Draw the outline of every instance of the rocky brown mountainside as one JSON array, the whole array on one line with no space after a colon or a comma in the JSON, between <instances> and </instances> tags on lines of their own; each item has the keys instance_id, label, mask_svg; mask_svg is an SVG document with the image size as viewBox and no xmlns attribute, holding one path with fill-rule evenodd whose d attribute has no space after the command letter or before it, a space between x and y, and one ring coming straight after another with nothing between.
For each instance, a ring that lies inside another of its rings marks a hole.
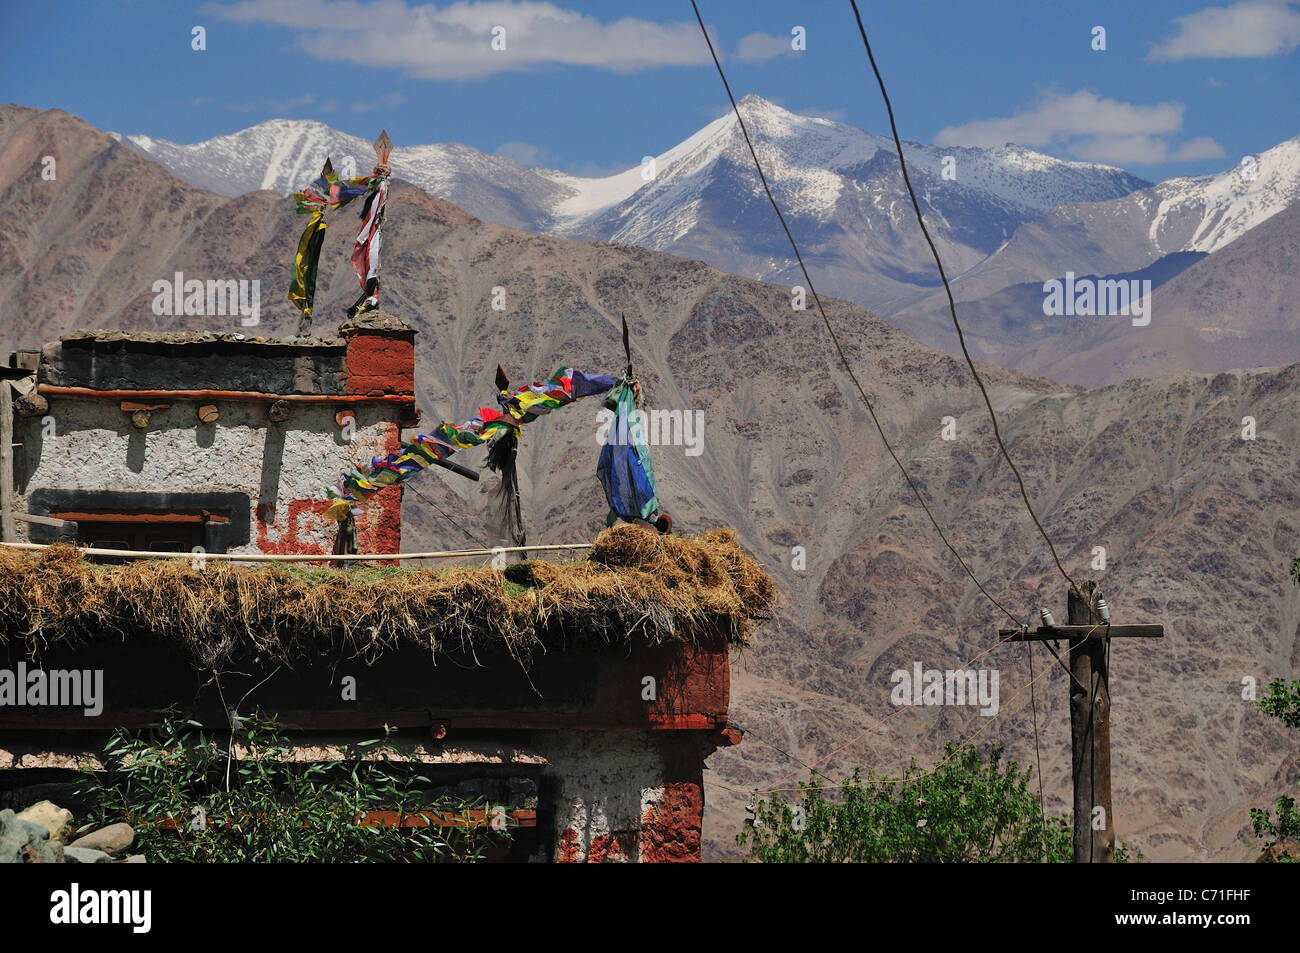
<instances>
[{"instance_id":1,"label":"rocky brown mountainside","mask_svg":"<svg viewBox=\"0 0 1300 953\"><path fill-rule=\"evenodd\" d=\"M1056 342L1041 342L1028 347L1011 362L1013 366L1030 367L1055 378L1081 382L1088 380L1107 383L1133 376L1149 377L1184 369L1207 372L1226 367L1269 366L1300 352L1300 329L1296 321L1300 296L1300 203L1273 216L1214 253L1198 261L1154 290L1150 307L1151 325L1136 328L1123 318L1094 318L1073 337L1087 358L1068 376L1069 357Z\"/></svg>"},{"instance_id":2,"label":"rocky brown mountainside","mask_svg":"<svg viewBox=\"0 0 1300 953\"><path fill-rule=\"evenodd\" d=\"M1129 316L1048 316L1044 314L1043 281L1015 284L985 298L960 301L957 308L973 353L982 359L1073 383L1094 386L1140 377L1154 377L1185 369L1209 373L1227 368L1269 367L1300 353L1300 330L1296 326L1296 302L1300 295L1300 203L1276 213L1208 256L1193 252L1173 253L1140 271L1127 273L1123 280L1151 279L1153 291L1144 315L1150 322L1136 327ZM910 315L907 319L920 338L935 346L956 349L956 339L946 301L929 303L938 310Z\"/></svg>"},{"instance_id":3,"label":"rocky brown mountainside","mask_svg":"<svg viewBox=\"0 0 1300 953\"><path fill-rule=\"evenodd\" d=\"M959 667L994 644L1000 620L943 548L884 452L813 311L792 312L786 288L727 275L700 263L628 246L577 243L485 224L445 202L399 182L391 195L384 248L384 306L417 326L417 374L426 422L466 417L492 395L492 371L498 361L517 379L542 377L562 362L604 372L621 366L618 315L626 312L650 407L704 412L702 453L671 445L653 448L661 496L682 530L729 524L782 585L779 614L734 663L733 718L748 731L744 743L711 759L706 851L714 858L733 854L748 789L793 784L808 775L793 756L835 775L853 768L897 774L913 759L930 765L947 740L1003 741L1021 765L1035 760L1025 646L1002 646L970 666L999 669L1002 707L993 721L966 707L915 708L862 735L889 712L894 669ZM1243 860L1256 855L1246 812L1294 786L1296 739L1241 699L1243 677L1266 681L1296 670L1300 596L1286 572L1299 547L1300 365L1248 373L1184 374L1086 391L990 366L984 369L1009 447L1070 573L1099 579L1117 622L1163 622L1168 636L1158 643L1117 642L1112 654L1114 795L1118 835L1155 860ZM68 114L4 106L0 111L1 347L35 344L81 326L172 330L206 328L278 335L293 333L298 317L284 298L293 251L303 222L286 199L266 191L231 199L194 189ZM954 542L995 595L1026 620L1044 603L1064 617L1065 588L1020 502L965 366L847 302L828 301L828 311L892 438ZM590 540L606 512L595 480L597 407L581 404L534 424L522 437L520 473L530 542ZM440 472L420 475L406 499L407 546L469 542L434 506L484 537L489 479L477 485ZM243 329L233 317L154 317L151 284L178 271L189 277L261 280L262 324ZM1045 785L1053 810L1063 811L1070 787L1065 673L1058 669L1035 686ZM357 290L347 259L355 218L337 216L322 257L317 327L330 332ZM56 180L41 179L41 156L57 156ZM1256 440L1242 440L1242 417L1256 418ZM940 438L944 416L956 418L956 440ZM1106 547L1105 571L1090 568L1097 546ZM492 310L493 288L505 288L505 311ZM795 546L806 550L806 569L792 568Z\"/></svg>"}]
</instances>

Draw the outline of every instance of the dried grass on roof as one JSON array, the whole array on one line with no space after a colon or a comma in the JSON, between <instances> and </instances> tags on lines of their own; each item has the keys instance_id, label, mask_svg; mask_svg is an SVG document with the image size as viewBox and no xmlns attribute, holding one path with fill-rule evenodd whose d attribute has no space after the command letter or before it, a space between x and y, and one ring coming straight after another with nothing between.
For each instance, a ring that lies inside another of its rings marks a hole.
<instances>
[{"instance_id":1,"label":"dried grass on roof","mask_svg":"<svg viewBox=\"0 0 1300 953\"><path fill-rule=\"evenodd\" d=\"M258 569L211 560L201 572L185 561L151 560L110 567L88 563L75 548L60 546L34 553L0 549L0 644L38 658L46 648L128 638L180 645L201 668L219 667L233 658L287 663L324 656L357 656L368 661L399 645L416 645L436 654L504 650L526 665L535 652L694 639L719 632L734 644L747 644L756 625L767 618L777 595L773 581L725 528L695 536L659 536L636 526L618 526L601 533L587 559L562 563L534 561L513 566L505 573L490 568L305 570L260 563Z\"/></svg>"}]
</instances>

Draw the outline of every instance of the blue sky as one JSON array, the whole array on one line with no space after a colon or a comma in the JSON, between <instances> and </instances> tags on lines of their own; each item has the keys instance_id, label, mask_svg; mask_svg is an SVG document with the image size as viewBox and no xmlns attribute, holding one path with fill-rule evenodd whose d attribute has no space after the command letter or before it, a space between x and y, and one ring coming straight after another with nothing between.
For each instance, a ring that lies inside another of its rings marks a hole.
<instances>
[{"instance_id":1,"label":"blue sky","mask_svg":"<svg viewBox=\"0 0 1300 953\"><path fill-rule=\"evenodd\" d=\"M453 141L582 174L611 173L671 147L721 112L727 103L687 1L425 2L421 0L235 0L201 3L137 0L34 3L2 0L5 27L0 37L0 100L68 111L103 129L192 143L276 117L311 118L370 139L384 126L398 145ZM1041 0L911 0L905 3L859 0L905 139L984 146L1012 140L1057 156L1110 162L1151 180L1223 169L1300 132L1300 0L1252 0L1214 5L1193 0L1046 3ZM846 1L698 0L737 95L752 91L795 111L819 114L887 135L887 121ZM791 30L800 25L806 32L806 50L790 50ZM493 26L505 26L505 51L491 50ZM204 27L206 50L193 50L193 27ZM1105 51L1093 50L1096 26L1105 27Z\"/></svg>"}]
</instances>

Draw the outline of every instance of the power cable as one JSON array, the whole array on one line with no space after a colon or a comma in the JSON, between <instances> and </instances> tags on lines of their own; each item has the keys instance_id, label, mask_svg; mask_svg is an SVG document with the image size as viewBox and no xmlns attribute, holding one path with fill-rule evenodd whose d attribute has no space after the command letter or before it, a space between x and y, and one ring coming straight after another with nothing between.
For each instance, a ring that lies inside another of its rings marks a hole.
<instances>
[{"instance_id":1,"label":"power cable","mask_svg":"<svg viewBox=\"0 0 1300 953\"><path fill-rule=\"evenodd\" d=\"M819 775L829 782L834 783L832 779L801 759L759 736L751 730L738 724L734 725L740 730L743 736L748 737L752 736L754 740L776 751L788 759L799 764L808 770L810 775Z\"/></svg>"},{"instance_id":2,"label":"power cable","mask_svg":"<svg viewBox=\"0 0 1300 953\"><path fill-rule=\"evenodd\" d=\"M902 473L913 493L941 539L983 595L1017 625L1023 624L985 589L966 562L947 538L913 480L891 445L869 399L851 366L816 291L792 233L774 197L741 114L695 0L691 0L691 4L753 160L765 192L793 249L797 262L831 338L843 368L850 377L869 413L889 454Z\"/></svg>"},{"instance_id":3,"label":"power cable","mask_svg":"<svg viewBox=\"0 0 1300 953\"><path fill-rule=\"evenodd\" d=\"M1052 542L1032 506L1021 474L1012 460L1001 435L996 416L986 389L967 348L962 330L957 318L954 298L937 249L926 225L906 167L902 145L890 100L870 46L856 0L850 1L864 45L886 107L903 177L920 227L933 256L946 292L953 322L963 354L982 395L992 422L994 435L1003 455L1016 478L1025 506L1047 545L1058 569L1072 588L1076 588L1073 580L1065 570Z\"/></svg>"},{"instance_id":4,"label":"power cable","mask_svg":"<svg viewBox=\"0 0 1300 953\"><path fill-rule=\"evenodd\" d=\"M416 489L413 483L407 482L402 486L415 492L417 496L430 505L437 512L462 532L471 540L479 544L486 549L491 548L488 544L464 527L443 510L431 499Z\"/></svg>"}]
</instances>

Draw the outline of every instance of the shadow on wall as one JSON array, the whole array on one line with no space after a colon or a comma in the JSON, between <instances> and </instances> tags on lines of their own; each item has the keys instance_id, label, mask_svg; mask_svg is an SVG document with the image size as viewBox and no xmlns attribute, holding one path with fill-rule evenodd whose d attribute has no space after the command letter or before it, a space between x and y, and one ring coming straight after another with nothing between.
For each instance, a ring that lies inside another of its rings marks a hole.
<instances>
[{"instance_id":1,"label":"shadow on wall","mask_svg":"<svg viewBox=\"0 0 1300 953\"><path fill-rule=\"evenodd\" d=\"M126 462L127 466L132 472L139 473L143 471L145 461L146 439L147 429L138 428L132 424L125 428L127 439L127 447Z\"/></svg>"},{"instance_id":2,"label":"shadow on wall","mask_svg":"<svg viewBox=\"0 0 1300 953\"><path fill-rule=\"evenodd\" d=\"M268 422L266 425L258 500L260 505L267 508L273 515L277 505L286 434L284 423Z\"/></svg>"},{"instance_id":3,"label":"shadow on wall","mask_svg":"<svg viewBox=\"0 0 1300 953\"><path fill-rule=\"evenodd\" d=\"M14 439L20 445L14 456L14 485L17 493L26 495L28 486L40 462L45 437L49 427L53 427L53 417L18 417L15 422ZM41 423L45 419L49 423Z\"/></svg>"}]
</instances>

